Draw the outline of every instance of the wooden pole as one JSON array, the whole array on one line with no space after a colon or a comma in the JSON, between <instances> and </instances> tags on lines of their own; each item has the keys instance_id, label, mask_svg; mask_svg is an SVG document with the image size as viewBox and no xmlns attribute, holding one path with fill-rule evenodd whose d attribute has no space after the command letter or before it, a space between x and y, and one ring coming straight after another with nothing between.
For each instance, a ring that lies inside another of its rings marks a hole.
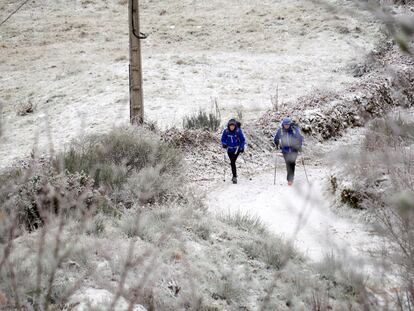
<instances>
[{"instance_id":1,"label":"wooden pole","mask_svg":"<svg viewBox=\"0 0 414 311\"><path fill-rule=\"evenodd\" d=\"M129 0L129 22L130 44L130 53L129 76L130 100L130 122L133 124L141 124L144 120L144 105L143 100L142 77L141 50L141 45L140 40L142 39L140 34L139 7L139 0Z\"/></svg>"}]
</instances>

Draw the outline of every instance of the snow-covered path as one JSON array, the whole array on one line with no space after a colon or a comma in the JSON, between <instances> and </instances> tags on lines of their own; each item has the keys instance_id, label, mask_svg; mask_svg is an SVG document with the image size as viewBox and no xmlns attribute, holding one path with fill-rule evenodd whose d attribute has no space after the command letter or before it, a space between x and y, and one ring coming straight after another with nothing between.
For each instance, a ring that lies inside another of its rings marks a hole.
<instances>
[{"instance_id":1,"label":"snow-covered path","mask_svg":"<svg viewBox=\"0 0 414 311\"><path fill-rule=\"evenodd\" d=\"M269 172L253 177L251 181L245 178L240 178L239 184L235 185L229 183L222 185L209 193L207 200L208 205L211 210L218 213L234 213L239 212L259 216L271 231L294 242L297 248L314 261L319 261L328 253L332 253L341 258L356 259L359 267L372 266L368 263L369 251L378 246L377 239L370 231L366 224L355 222L347 218L341 217L332 211L329 205L330 200L324 189L326 178L328 172L326 168L308 167L307 171L311 184L307 183L303 168L299 164L297 168L295 185L291 188L286 185L285 169L282 164L283 159L279 161L276 185L273 185L273 172Z\"/></svg>"}]
</instances>

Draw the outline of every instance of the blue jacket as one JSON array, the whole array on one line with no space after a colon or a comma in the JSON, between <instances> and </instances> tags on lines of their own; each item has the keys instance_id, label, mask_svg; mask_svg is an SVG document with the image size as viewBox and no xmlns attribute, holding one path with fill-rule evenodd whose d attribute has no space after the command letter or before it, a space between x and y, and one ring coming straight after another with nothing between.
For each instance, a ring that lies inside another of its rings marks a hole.
<instances>
[{"instance_id":1,"label":"blue jacket","mask_svg":"<svg viewBox=\"0 0 414 311\"><path fill-rule=\"evenodd\" d=\"M291 125L288 130L284 129L283 127L279 128L274 138L274 142L276 146L276 148L278 148L280 143L282 153L287 154L285 153L296 152L301 151L302 146L303 138L300 133L299 129L295 126Z\"/></svg>"},{"instance_id":2,"label":"blue jacket","mask_svg":"<svg viewBox=\"0 0 414 311\"><path fill-rule=\"evenodd\" d=\"M228 128L224 130L222 135L221 142L223 146L227 146L227 151L230 153L236 153L239 151L244 151L245 145L245 138L241 129L237 127L236 127L234 131L230 131L230 129Z\"/></svg>"}]
</instances>

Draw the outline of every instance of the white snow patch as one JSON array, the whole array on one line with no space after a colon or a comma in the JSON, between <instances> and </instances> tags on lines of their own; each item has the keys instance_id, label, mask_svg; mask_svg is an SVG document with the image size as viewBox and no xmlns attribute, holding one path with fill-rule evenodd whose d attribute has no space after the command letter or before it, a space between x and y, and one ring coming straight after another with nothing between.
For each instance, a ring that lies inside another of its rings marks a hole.
<instances>
[{"instance_id":1,"label":"white snow patch","mask_svg":"<svg viewBox=\"0 0 414 311\"><path fill-rule=\"evenodd\" d=\"M111 304L114 297L114 295L108 291L104 289L87 288L77 291L71 298L69 304L69 310L78 311L86 311L92 308L96 308ZM112 310L117 311L127 311L129 306L129 305L125 299L121 297L117 302L115 306ZM145 307L135 304L132 309L134 311L146 311Z\"/></svg>"},{"instance_id":2,"label":"white snow patch","mask_svg":"<svg viewBox=\"0 0 414 311\"><path fill-rule=\"evenodd\" d=\"M358 262L361 269L372 270L369 252L379 245L367 224L358 223L334 213L329 206L329 201L326 197L324 187L327 170L309 167L307 171L311 184L307 184L303 169L298 163L294 187L288 187L286 182L285 169L282 165L283 159L281 159L278 166L276 185L273 185L273 173L267 173L254 177L251 181L241 179L237 185L227 184L211 192L207 198L209 208L217 213L233 213L240 212L258 216L267 226L273 232L293 242L297 248L308 256L314 261L321 261L326 254L333 254L339 258L347 257Z\"/></svg>"}]
</instances>

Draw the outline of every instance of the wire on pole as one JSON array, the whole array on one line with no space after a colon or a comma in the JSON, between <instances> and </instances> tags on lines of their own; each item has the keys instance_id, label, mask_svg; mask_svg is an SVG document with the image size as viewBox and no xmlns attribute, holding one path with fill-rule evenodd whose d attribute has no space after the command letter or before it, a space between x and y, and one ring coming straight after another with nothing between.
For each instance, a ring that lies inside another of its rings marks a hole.
<instances>
[{"instance_id":1,"label":"wire on pole","mask_svg":"<svg viewBox=\"0 0 414 311\"><path fill-rule=\"evenodd\" d=\"M11 13L10 13L8 17L1 22L0 25L1 27L4 24L15 14L27 3L30 1L28 0L26 0L18 6L17 9L16 9Z\"/></svg>"},{"instance_id":2,"label":"wire on pole","mask_svg":"<svg viewBox=\"0 0 414 311\"><path fill-rule=\"evenodd\" d=\"M138 39L145 39L149 36L141 32L137 33L135 26L134 18L132 18L132 32L134 36ZM134 14L134 9L135 11L134 4L134 0L132 0L131 10L132 12L132 17Z\"/></svg>"}]
</instances>

